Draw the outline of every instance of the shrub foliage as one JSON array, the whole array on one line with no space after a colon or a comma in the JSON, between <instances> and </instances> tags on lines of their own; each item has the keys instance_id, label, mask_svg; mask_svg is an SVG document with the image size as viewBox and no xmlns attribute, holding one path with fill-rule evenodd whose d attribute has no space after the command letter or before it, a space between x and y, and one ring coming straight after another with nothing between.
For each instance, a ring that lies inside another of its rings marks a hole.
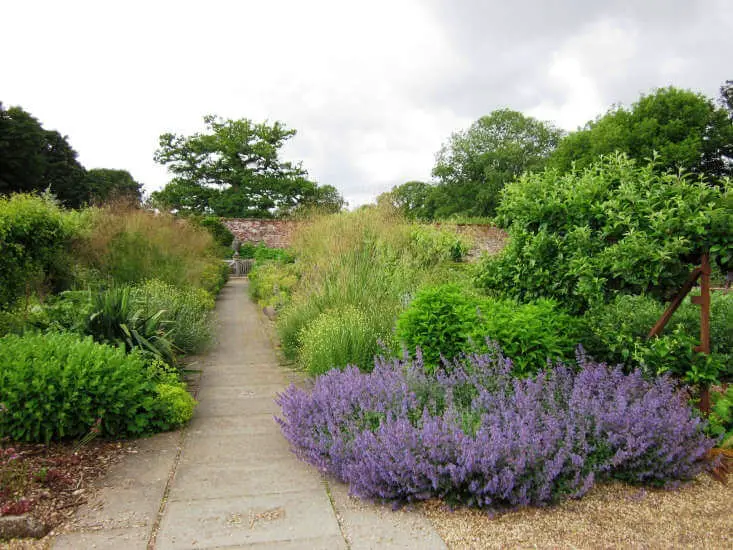
<instances>
[{"instance_id":1,"label":"shrub foliage","mask_svg":"<svg viewBox=\"0 0 733 550\"><path fill-rule=\"evenodd\" d=\"M0 309L4 308L29 289L36 290L33 285L39 285L58 274L71 233L61 210L50 199L31 195L17 194L9 198L0 197Z\"/></svg>"},{"instance_id":2,"label":"shrub foliage","mask_svg":"<svg viewBox=\"0 0 733 550\"><path fill-rule=\"evenodd\" d=\"M542 297L555 298L576 311L582 311L599 302L607 301L616 294L649 294L665 300L680 287L704 251L713 250L716 258L722 257L726 251L716 249L730 232L729 216L724 214L721 198L727 191L730 182L724 180L721 188L708 186L703 180L692 180L684 175L661 175L654 170L654 165L638 166L622 154L603 158L583 171L573 171L562 176L552 170L523 176L505 188L498 219L509 228L510 240L508 247L497 257L486 259L477 282L489 291L515 297L525 301Z\"/></svg>"},{"instance_id":3,"label":"shrub foliage","mask_svg":"<svg viewBox=\"0 0 733 550\"><path fill-rule=\"evenodd\" d=\"M103 436L134 436L150 432L157 428L177 425L186 414L170 396L171 390L159 387L154 377L149 375L143 357L137 353L125 354L123 349L95 343L90 337L84 338L68 333L53 333L45 335L35 334L22 336L10 335L0 339L0 397L2 405L0 416L0 437L8 437L12 440L46 442L57 439L82 437L101 419L99 425ZM180 391L174 399L181 403ZM175 381L167 380L167 385L176 385Z\"/></svg>"},{"instance_id":4,"label":"shrub foliage","mask_svg":"<svg viewBox=\"0 0 733 550\"><path fill-rule=\"evenodd\" d=\"M422 351L424 363L430 371L443 360L450 361L468 351L487 351L487 339L499 344L513 362L515 375L525 375L533 373L545 366L548 360L573 359L577 344L579 324L573 317L562 311L551 300L541 300L526 304L520 304L515 301L476 297L454 284L423 288L406 310L398 317L396 332L397 337L413 355L419 347Z\"/></svg>"}]
</instances>

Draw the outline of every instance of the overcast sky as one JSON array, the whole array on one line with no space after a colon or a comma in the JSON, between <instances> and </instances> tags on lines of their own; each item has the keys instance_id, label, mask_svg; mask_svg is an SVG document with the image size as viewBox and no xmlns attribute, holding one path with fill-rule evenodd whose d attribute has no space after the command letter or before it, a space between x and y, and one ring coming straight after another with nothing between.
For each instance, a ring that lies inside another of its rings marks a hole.
<instances>
[{"instance_id":1,"label":"overcast sky","mask_svg":"<svg viewBox=\"0 0 733 550\"><path fill-rule=\"evenodd\" d=\"M430 177L435 153L451 134L495 109L509 107L572 130L606 110L613 103L631 104L643 93L668 84L693 89L715 98L723 81L733 78L733 3L729 0L533 0L371 0L367 2L303 0L221 1L50 1L16 0L0 3L0 100L6 106L19 105L37 117L45 127L66 134L84 166L126 169L151 192L168 182L167 172L151 160L161 132L192 133L202 129L203 114L284 122L299 131L284 151L284 160L301 160L315 181L336 186L352 206L368 202L394 185Z\"/></svg>"}]
</instances>

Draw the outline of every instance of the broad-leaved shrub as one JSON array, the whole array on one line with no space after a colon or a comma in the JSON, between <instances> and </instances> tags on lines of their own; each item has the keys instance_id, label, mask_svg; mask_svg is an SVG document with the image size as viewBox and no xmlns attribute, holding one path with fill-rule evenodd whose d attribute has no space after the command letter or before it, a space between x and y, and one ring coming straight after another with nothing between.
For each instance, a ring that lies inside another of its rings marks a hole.
<instances>
[{"instance_id":1,"label":"broad-leaved shrub","mask_svg":"<svg viewBox=\"0 0 733 550\"><path fill-rule=\"evenodd\" d=\"M65 269L64 254L68 247L72 234L71 226L66 222L63 212L50 198L21 194L16 194L8 198L0 197L0 309L5 308L14 302L17 297L27 292L58 276Z\"/></svg>"},{"instance_id":2,"label":"broad-leaved shrub","mask_svg":"<svg viewBox=\"0 0 733 550\"><path fill-rule=\"evenodd\" d=\"M82 338L72 333L52 333L48 334L10 335L0 339L0 402L4 411L0 416L0 437L8 437L13 440L44 442L57 439L83 437L100 418L102 435L119 437L139 435L151 431L151 424L156 418L156 384L147 376L144 358L137 353L127 354L122 349L96 343L90 337Z\"/></svg>"},{"instance_id":3,"label":"broad-leaved shrub","mask_svg":"<svg viewBox=\"0 0 733 550\"><path fill-rule=\"evenodd\" d=\"M581 341L590 354L609 363L620 363L632 368L640 367L649 377L666 372L671 372L693 383L727 380L733 376L733 332L730 328L733 324L733 296L715 292L711 296L711 354L707 356L692 349L699 344L700 326L700 309L687 298L671 318L661 335L647 340L648 333L664 312L666 306L649 296L622 295L607 304L599 305L586 312L583 319L584 329Z\"/></svg>"},{"instance_id":4,"label":"broad-leaved shrub","mask_svg":"<svg viewBox=\"0 0 733 550\"><path fill-rule=\"evenodd\" d=\"M420 289L415 298L397 320L396 336L414 357L417 348L421 348L424 363L430 371L441 363L441 358L450 361L463 353L487 350L487 340L498 343L514 363L514 373L520 376L533 373L545 366L548 360L573 359L578 340L578 321L563 311L552 301L544 300L523 304L510 300L477 297L457 285L450 284Z\"/></svg>"},{"instance_id":5,"label":"broad-leaved shrub","mask_svg":"<svg viewBox=\"0 0 733 550\"><path fill-rule=\"evenodd\" d=\"M524 175L505 187L498 215L499 222L509 229L510 242L501 254L485 259L477 282L490 292L526 301L543 297L555 299L577 312L611 299L617 294L648 294L666 300L679 289L693 267L699 263L701 253L711 250L716 261L724 254L721 247L731 230L731 215L725 215L722 197L728 193L729 181L716 187L680 174L660 175L651 164L641 167L621 154L603 158L586 169L561 175L551 170Z\"/></svg>"},{"instance_id":6,"label":"broad-leaved shrub","mask_svg":"<svg viewBox=\"0 0 733 550\"><path fill-rule=\"evenodd\" d=\"M421 348L424 360L428 368L439 364L441 357L451 360L458 355L469 350L470 339L480 319L478 300L467 295L460 286L451 284L421 289L409 306L398 318L396 326L396 336L413 355L417 348Z\"/></svg>"}]
</instances>

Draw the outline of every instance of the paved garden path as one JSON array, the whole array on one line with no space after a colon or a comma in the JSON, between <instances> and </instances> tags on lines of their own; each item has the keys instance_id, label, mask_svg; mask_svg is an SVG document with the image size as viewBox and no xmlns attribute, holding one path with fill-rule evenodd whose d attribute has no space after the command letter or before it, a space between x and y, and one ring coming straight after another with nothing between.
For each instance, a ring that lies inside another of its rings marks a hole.
<instances>
[{"instance_id":1,"label":"paved garden path","mask_svg":"<svg viewBox=\"0 0 733 550\"><path fill-rule=\"evenodd\" d=\"M279 410L273 399L295 375L278 365L264 317L247 297L247 280L234 278L224 288L216 305L220 326L218 343L210 354L200 360L199 403L192 423L184 430L139 441L131 453L109 473L95 497L81 509L67 532L56 537L53 548L187 549L192 548L335 549L398 548L441 549L446 547L427 519L417 512L398 511L357 501L348 496L346 486L321 477L315 469L295 459L273 418Z\"/></svg>"}]
</instances>

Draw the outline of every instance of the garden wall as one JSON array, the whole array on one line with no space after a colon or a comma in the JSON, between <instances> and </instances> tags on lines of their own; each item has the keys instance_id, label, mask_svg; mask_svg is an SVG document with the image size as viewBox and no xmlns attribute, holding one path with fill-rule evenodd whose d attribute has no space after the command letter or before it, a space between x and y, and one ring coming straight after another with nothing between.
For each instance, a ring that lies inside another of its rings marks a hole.
<instances>
[{"instance_id":1,"label":"garden wall","mask_svg":"<svg viewBox=\"0 0 733 550\"><path fill-rule=\"evenodd\" d=\"M253 243L263 243L270 248L284 248L289 246L298 228L303 222L288 220L256 219L222 219L222 223L232 232L239 241ZM472 237L477 243L478 251L483 252L496 253L503 248L507 236L505 232L498 228L489 225L471 224L445 224L449 227L454 227L458 233ZM440 223L434 224L439 227Z\"/></svg>"},{"instance_id":2,"label":"garden wall","mask_svg":"<svg viewBox=\"0 0 733 550\"><path fill-rule=\"evenodd\" d=\"M244 243L262 243L271 248L285 248L289 246L293 236L298 227L302 222L287 220L257 219L221 219L222 223L230 230L238 240Z\"/></svg>"}]
</instances>

